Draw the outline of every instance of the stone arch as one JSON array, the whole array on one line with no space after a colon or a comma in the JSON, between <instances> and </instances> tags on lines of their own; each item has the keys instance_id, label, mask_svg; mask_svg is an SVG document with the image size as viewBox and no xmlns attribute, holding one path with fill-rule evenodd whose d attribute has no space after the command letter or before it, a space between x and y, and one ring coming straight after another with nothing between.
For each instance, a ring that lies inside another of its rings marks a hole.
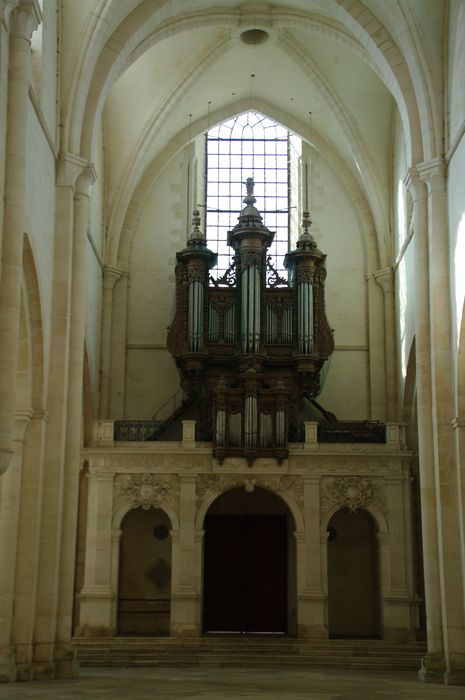
<instances>
[{"instance_id":1,"label":"stone arch","mask_svg":"<svg viewBox=\"0 0 465 700\"><path fill-rule=\"evenodd\" d=\"M327 599L328 630L330 637L359 637L380 638L382 630L382 614L383 566L383 556L377 519L368 507L360 507L353 513L344 506L339 506L328 521L328 536L326 545Z\"/></svg>"},{"instance_id":2,"label":"stone arch","mask_svg":"<svg viewBox=\"0 0 465 700\"><path fill-rule=\"evenodd\" d=\"M95 412L92 397L92 391L89 356L86 342L84 342L83 380L83 385L82 389L83 397L83 420L84 442L85 446L91 443L92 422L95 418Z\"/></svg>"},{"instance_id":3,"label":"stone arch","mask_svg":"<svg viewBox=\"0 0 465 700\"><path fill-rule=\"evenodd\" d=\"M465 418L465 299L463 302L463 309L461 317L461 326L458 341L457 364L457 384L456 389L457 413L460 421Z\"/></svg>"},{"instance_id":4,"label":"stone arch","mask_svg":"<svg viewBox=\"0 0 465 700\"><path fill-rule=\"evenodd\" d=\"M113 534L112 540L118 548L114 553L118 571L118 578L114 582L114 588L117 593L116 628L118 634L137 636L167 636L170 632L173 573L173 538L168 536L172 528L172 522L165 508L157 503L147 507L143 505L128 509L120 524L121 530Z\"/></svg>"},{"instance_id":5,"label":"stone arch","mask_svg":"<svg viewBox=\"0 0 465 700\"><path fill-rule=\"evenodd\" d=\"M118 509L114 514L112 524L112 531L120 531L124 518L128 515L130 511L134 510L140 506L140 504L135 504L127 502ZM160 504L156 507L166 513L171 523L171 531L176 533L179 529L179 520L176 511L170 506L166 504Z\"/></svg>"},{"instance_id":6,"label":"stone arch","mask_svg":"<svg viewBox=\"0 0 465 700\"><path fill-rule=\"evenodd\" d=\"M387 535L389 534L389 530L387 521L385 517L378 507L371 502L360 507L360 510L366 511L373 519L377 528L377 530L380 536ZM340 509L346 507L342 504L335 504L330 510L326 512L324 516L321 520L321 526L320 533L322 537L325 537L328 529L329 523L334 514L340 510Z\"/></svg>"},{"instance_id":7,"label":"stone arch","mask_svg":"<svg viewBox=\"0 0 465 700\"><path fill-rule=\"evenodd\" d=\"M109 263L125 270L128 268L128 261L132 243L144 204L154 184L172 158L189 142L189 131L196 137L205 131L208 117L204 115L178 134L149 165L139 177L139 181L132 192L121 193L109 231ZM377 270L380 266L380 258L378 240L371 206L353 173L331 145L320 135L315 132L312 135L312 145L325 160L335 175L341 181L353 204L355 213L359 221L364 248L367 271ZM223 108L210 112L210 124L217 124L245 111L252 108L275 120L301 136L305 140L306 127L304 123L266 101L256 98L234 101Z\"/></svg>"},{"instance_id":8,"label":"stone arch","mask_svg":"<svg viewBox=\"0 0 465 700\"><path fill-rule=\"evenodd\" d=\"M245 477L242 483L240 481L218 488L213 487L206 492L197 511L195 519L195 531L203 531L205 517L213 502L222 495L243 485L246 490L248 481ZM259 478L254 485L253 485L271 493L278 498L282 500L290 512L293 518L296 532L300 532L304 530L304 523L301 511L295 500L286 492L278 491L261 484Z\"/></svg>"},{"instance_id":9,"label":"stone arch","mask_svg":"<svg viewBox=\"0 0 465 700\"><path fill-rule=\"evenodd\" d=\"M18 346L18 355L16 379L15 410L22 412L31 410L32 400L32 386L33 380L31 331L30 322L27 293L22 284L19 325Z\"/></svg>"},{"instance_id":10,"label":"stone arch","mask_svg":"<svg viewBox=\"0 0 465 700\"><path fill-rule=\"evenodd\" d=\"M165 3L154 6L151 0L144 0L121 23L102 48L98 43L103 37L103 22L90 33L82 47L73 85L66 112L66 129L68 150L81 153L87 160L91 158L95 127L110 87L138 55L135 51L137 45L148 48L175 31L181 32L188 28L218 25L230 29L239 25L246 10L213 11L195 12L181 15L157 26L157 18ZM325 3L325 8L339 24L341 18L371 59L381 77L397 102L404 126L411 163L420 162L424 157L419 112L420 106L430 100L418 99L414 89L409 64L392 37L369 9L357 15L354 8L345 9L343 0L330 0ZM318 21L308 13L280 10L279 17L264 15L265 19L280 27L312 21L313 27L328 34L330 22L322 20ZM426 141L429 133L428 111L424 109L421 121ZM338 31L333 29L335 38L339 39L343 28ZM410 46L410 54L417 54L414 48ZM87 70L83 70L87 55L87 65ZM345 44L349 45L346 32Z\"/></svg>"},{"instance_id":11,"label":"stone arch","mask_svg":"<svg viewBox=\"0 0 465 700\"><path fill-rule=\"evenodd\" d=\"M382 253L381 267L388 265L388 252L384 250L386 238L385 233L389 226L379 173L356 121L342 102L316 62L310 56L303 46L296 47L296 40L285 32L277 44L303 72L309 75L312 83L325 101L334 118L339 124L351 146L355 161L359 164L354 176L361 179L371 205ZM109 226L111 232L118 220L122 220L121 212L126 206L147 166L147 156L148 146L175 106L176 102L183 97L186 87L193 84L202 71L228 49L228 39L220 37L200 57L179 80L177 84L161 102L164 107L158 108L148 119L125 171L124 176L115 192L113 200L115 204ZM286 115L285 124L291 119L290 115ZM306 129L300 128L302 136Z\"/></svg>"},{"instance_id":12,"label":"stone arch","mask_svg":"<svg viewBox=\"0 0 465 700\"><path fill-rule=\"evenodd\" d=\"M407 366L404 388L404 394L402 412L402 422L406 424L408 444L412 449L416 448L418 439L417 429L416 394L416 344L414 337L410 350Z\"/></svg>"},{"instance_id":13,"label":"stone arch","mask_svg":"<svg viewBox=\"0 0 465 700\"><path fill-rule=\"evenodd\" d=\"M297 568L296 521L289 504L293 499L285 498L280 487L264 479L262 485L254 479L247 479L244 485L236 480L228 484L223 483L210 502L201 531L203 550L198 558L204 563L202 569L203 631L208 632L229 631L235 633L287 633L293 636L297 633ZM228 600L228 605L224 606L224 600Z\"/></svg>"},{"instance_id":14,"label":"stone arch","mask_svg":"<svg viewBox=\"0 0 465 700\"><path fill-rule=\"evenodd\" d=\"M44 331L42 317L42 308L39 283L34 257L29 238L25 233L23 247L23 279L22 294L25 311L27 315L28 332L30 337L31 387L31 409L36 412L44 411Z\"/></svg>"}]
</instances>

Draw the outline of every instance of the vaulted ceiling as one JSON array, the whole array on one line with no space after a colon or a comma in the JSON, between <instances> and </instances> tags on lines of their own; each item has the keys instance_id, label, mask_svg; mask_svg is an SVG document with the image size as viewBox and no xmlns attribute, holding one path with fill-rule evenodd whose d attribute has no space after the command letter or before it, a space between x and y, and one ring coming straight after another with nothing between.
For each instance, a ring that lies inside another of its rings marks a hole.
<instances>
[{"instance_id":1,"label":"vaulted ceiling","mask_svg":"<svg viewBox=\"0 0 465 700\"><path fill-rule=\"evenodd\" d=\"M266 4L233 0L170 0L141 0L68 2L64 5L74 27L75 56L71 50L64 76L66 85L81 82L83 98L71 100L76 110L68 115L71 136L76 113L83 115L81 146L85 151L94 140L99 117L102 113L108 158L107 191L110 208L129 200L152 162L170 145L173 152L211 124L249 107L262 110L308 140L310 134L309 115L311 111L313 147L330 153L353 175L368 201L379 238L384 237L389 225L394 120L398 109L406 137L407 160L432 157L441 127L428 119L433 106L441 102L443 3L436 0L307 0L272 0Z\"/></svg>"}]
</instances>

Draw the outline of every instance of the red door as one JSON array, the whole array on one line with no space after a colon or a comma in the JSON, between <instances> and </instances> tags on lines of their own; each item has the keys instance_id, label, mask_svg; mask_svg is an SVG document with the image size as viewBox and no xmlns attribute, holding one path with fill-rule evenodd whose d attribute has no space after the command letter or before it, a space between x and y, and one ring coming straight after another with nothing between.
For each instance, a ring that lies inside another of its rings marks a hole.
<instances>
[{"instance_id":1,"label":"red door","mask_svg":"<svg viewBox=\"0 0 465 700\"><path fill-rule=\"evenodd\" d=\"M287 540L286 517L282 515L209 515L206 519L204 581L204 629L209 632L254 633L283 633L287 631Z\"/></svg>"}]
</instances>

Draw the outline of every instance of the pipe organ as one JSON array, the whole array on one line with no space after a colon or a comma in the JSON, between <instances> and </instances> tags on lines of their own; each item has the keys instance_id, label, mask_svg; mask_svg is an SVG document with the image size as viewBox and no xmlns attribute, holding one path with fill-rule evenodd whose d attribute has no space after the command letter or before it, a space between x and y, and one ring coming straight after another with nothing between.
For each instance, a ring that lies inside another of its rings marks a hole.
<instances>
[{"instance_id":1,"label":"pipe organ","mask_svg":"<svg viewBox=\"0 0 465 700\"><path fill-rule=\"evenodd\" d=\"M184 390L195 399L197 422L212 440L214 453L220 463L229 456L243 456L251 465L257 457L276 457L280 463L286 458L289 432L299 420L299 403L302 398L314 399L321 389L321 369L334 350L333 335L326 318L324 301L325 255L320 252L309 230L311 224L308 213L304 214L302 230L296 248L285 256L284 265L288 272L288 280L281 277L271 264L267 251L275 234L264 226L253 193L253 179L247 179L247 192L237 225L227 235L227 241L234 251L233 263L223 276L215 280L209 275L217 257L207 246L207 242L201 230L198 212L194 212L192 233L185 249L177 254L176 279L176 313L168 333L168 347L176 360Z\"/></svg>"}]
</instances>

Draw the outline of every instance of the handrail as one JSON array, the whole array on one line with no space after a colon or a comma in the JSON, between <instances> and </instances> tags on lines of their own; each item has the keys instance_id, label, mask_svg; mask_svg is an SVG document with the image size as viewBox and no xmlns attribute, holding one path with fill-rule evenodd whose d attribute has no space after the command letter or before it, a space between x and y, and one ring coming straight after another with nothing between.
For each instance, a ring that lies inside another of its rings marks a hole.
<instances>
[{"instance_id":1,"label":"handrail","mask_svg":"<svg viewBox=\"0 0 465 700\"><path fill-rule=\"evenodd\" d=\"M156 421L159 413L173 400L173 408L171 412L172 414L176 411L178 407L176 404L178 395L182 393L181 405L184 400L184 391L181 386L173 395L168 398L165 402L152 416L152 420Z\"/></svg>"}]
</instances>

